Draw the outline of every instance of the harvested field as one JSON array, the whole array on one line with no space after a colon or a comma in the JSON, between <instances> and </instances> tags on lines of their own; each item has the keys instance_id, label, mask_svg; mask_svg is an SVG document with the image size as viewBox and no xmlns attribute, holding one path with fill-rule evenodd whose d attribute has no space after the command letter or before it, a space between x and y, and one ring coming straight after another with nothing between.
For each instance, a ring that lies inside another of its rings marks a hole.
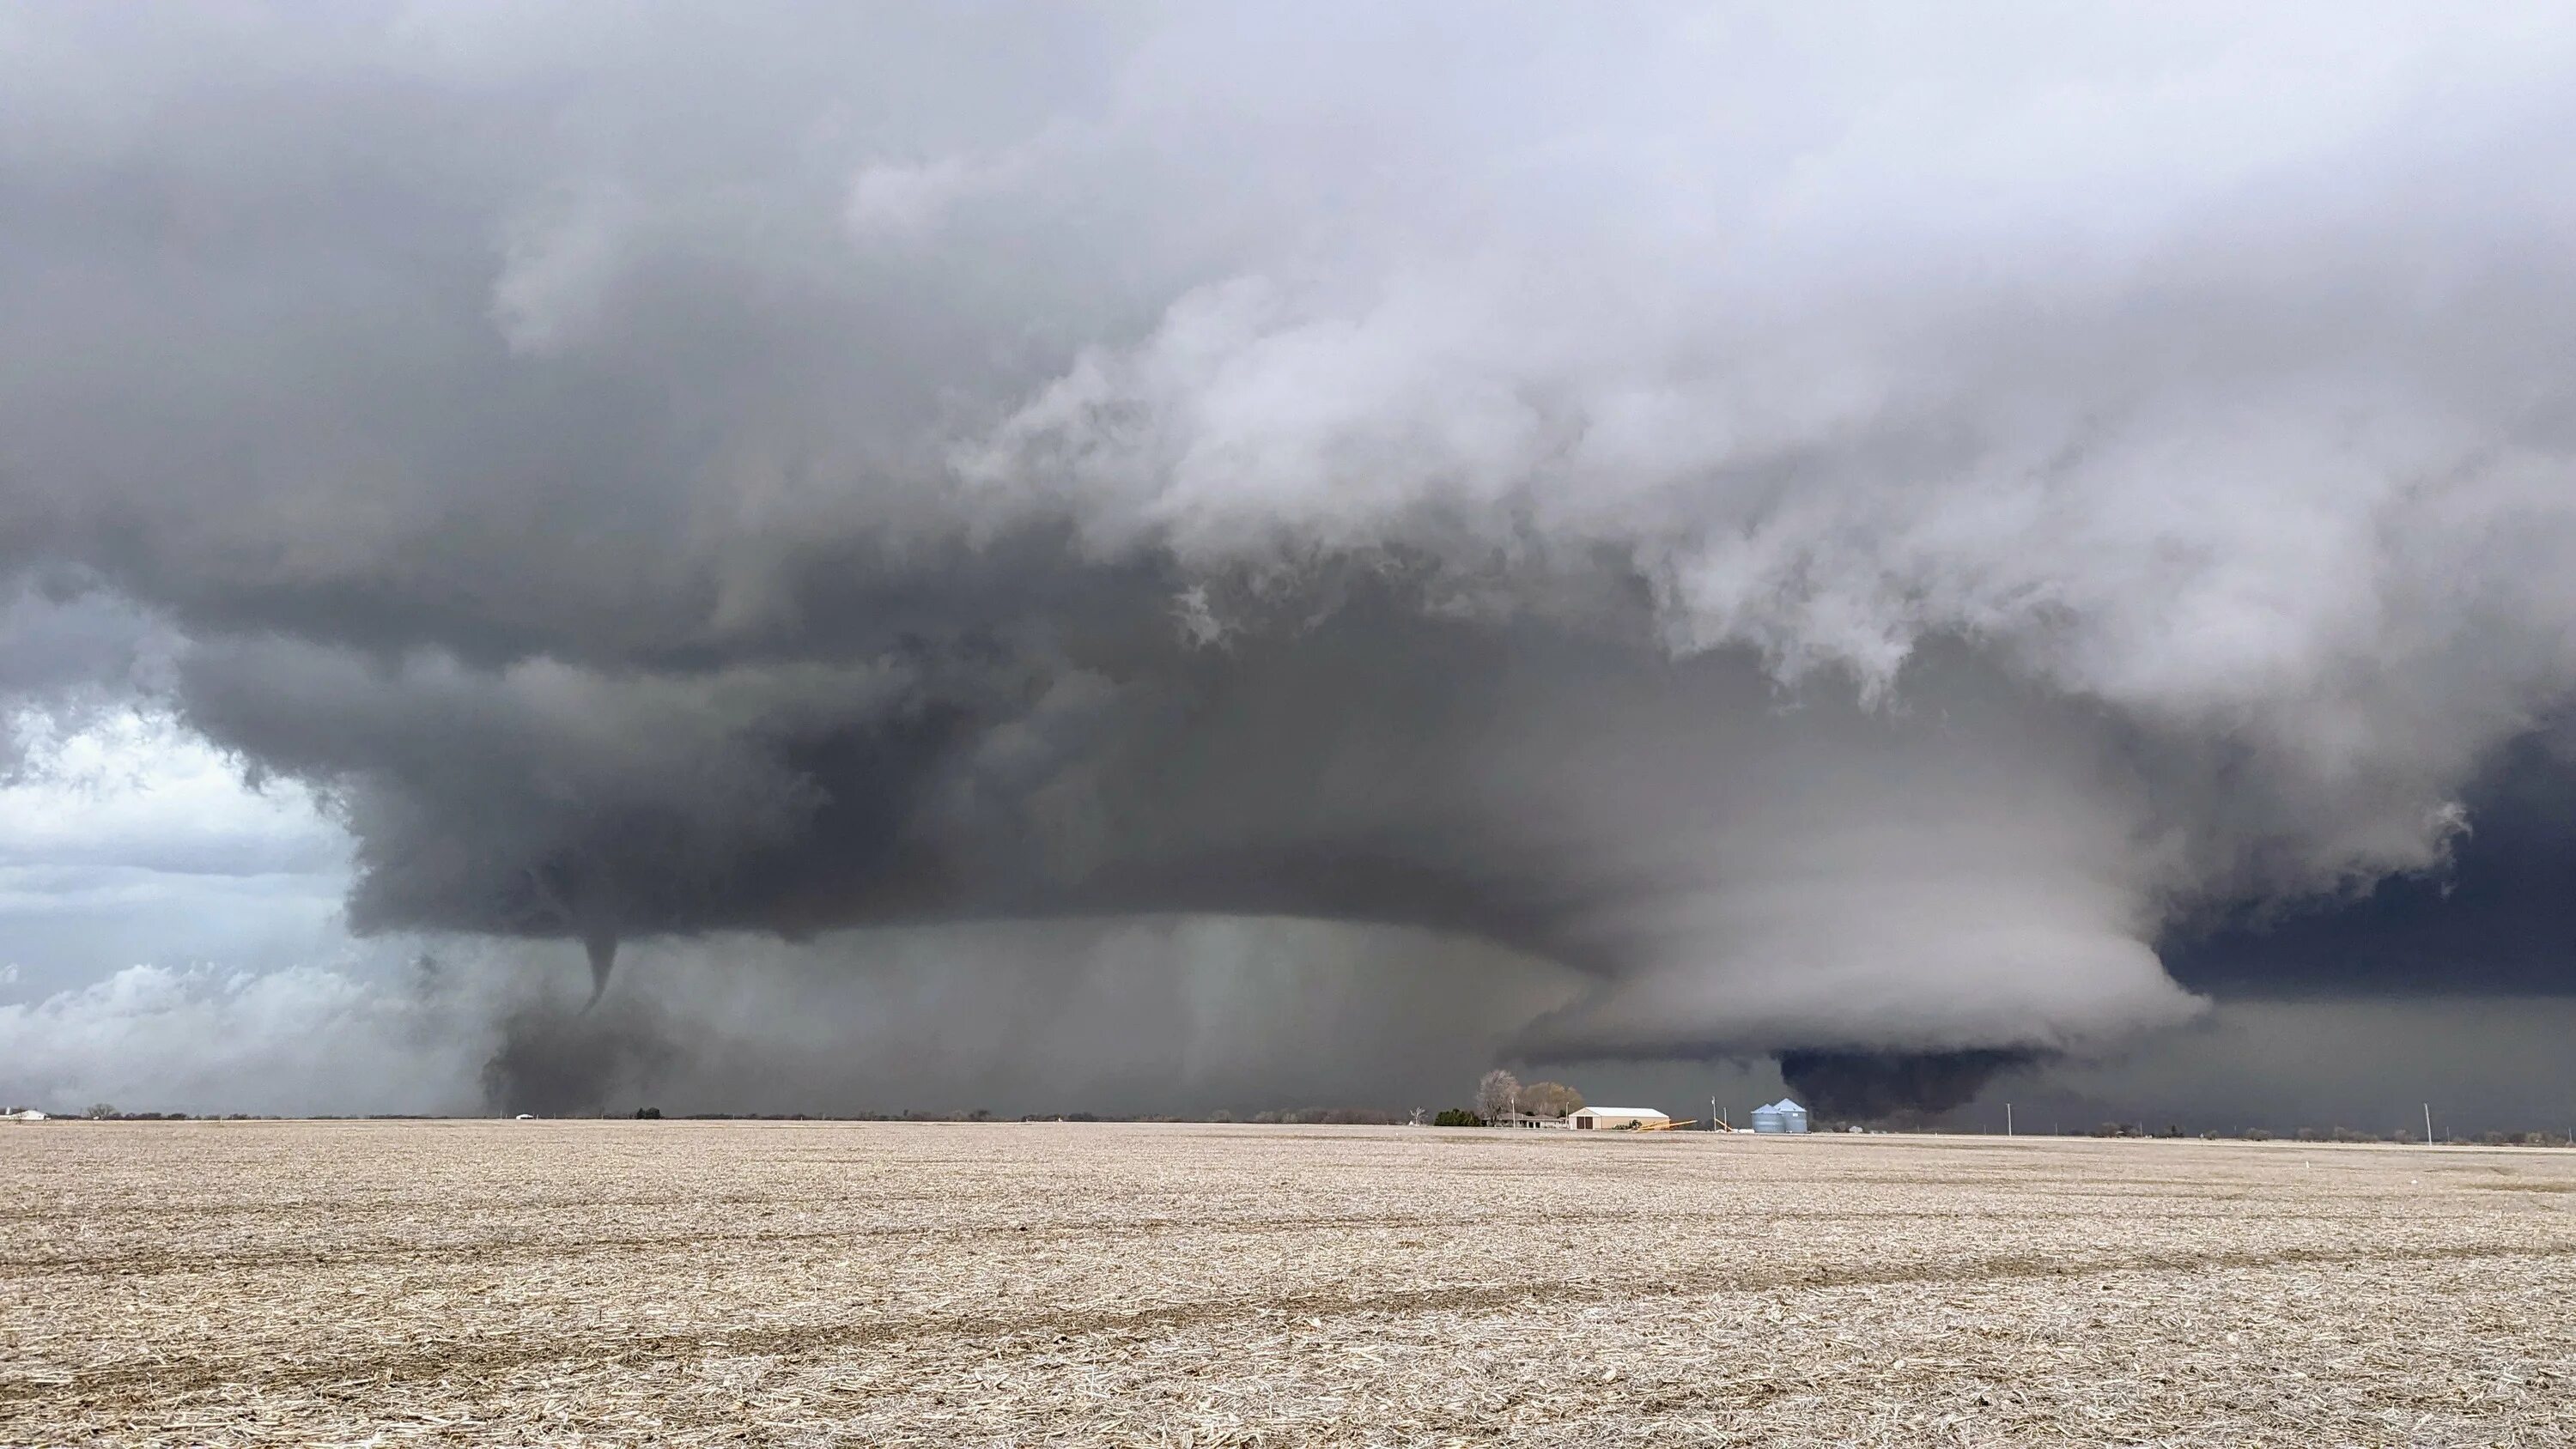
<instances>
[{"instance_id":1,"label":"harvested field","mask_svg":"<svg viewBox=\"0 0 2576 1449\"><path fill-rule=\"evenodd\" d=\"M1527 1444L2575 1444L2576 1153L1891 1136L1802 1139L1242 1127L460 1122L77 1124L0 1128L0 1443Z\"/></svg>"}]
</instances>

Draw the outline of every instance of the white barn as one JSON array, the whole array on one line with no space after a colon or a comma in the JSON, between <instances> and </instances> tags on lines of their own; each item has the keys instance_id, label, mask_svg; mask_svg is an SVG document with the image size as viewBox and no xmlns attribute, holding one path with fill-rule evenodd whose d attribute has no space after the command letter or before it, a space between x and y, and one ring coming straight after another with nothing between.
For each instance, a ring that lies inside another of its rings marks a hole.
<instances>
[{"instance_id":1,"label":"white barn","mask_svg":"<svg viewBox=\"0 0 2576 1449\"><path fill-rule=\"evenodd\" d=\"M1655 1109L1617 1107L1586 1107L1570 1114L1570 1126L1578 1130L1619 1128L1637 1126L1659 1126L1670 1122L1668 1115Z\"/></svg>"}]
</instances>

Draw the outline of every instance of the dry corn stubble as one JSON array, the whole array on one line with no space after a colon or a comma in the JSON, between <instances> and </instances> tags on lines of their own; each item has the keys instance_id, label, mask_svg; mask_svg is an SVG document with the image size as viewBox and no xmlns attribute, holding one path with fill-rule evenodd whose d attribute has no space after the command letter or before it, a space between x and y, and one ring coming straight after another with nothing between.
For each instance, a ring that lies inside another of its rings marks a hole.
<instances>
[{"instance_id":1,"label":"dry corn stubble","mask_svg":"<svg viewBox=\"0 0 2576 1449\"><path fill-rule=\"evenodd\" d=\"M453 1122L449 1123L42 1124L0 1134L0 1444L468 1443L1087 1444L2560 1444L2576 1442L2576 1153L1891 1136L1806 1139L1180 1126Z\"/></svg>"}]
</instances>

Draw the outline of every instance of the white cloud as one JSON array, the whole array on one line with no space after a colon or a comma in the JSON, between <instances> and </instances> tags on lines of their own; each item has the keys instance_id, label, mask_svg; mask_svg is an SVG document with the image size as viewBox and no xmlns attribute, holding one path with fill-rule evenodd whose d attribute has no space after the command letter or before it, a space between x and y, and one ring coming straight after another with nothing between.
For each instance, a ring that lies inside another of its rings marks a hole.
<instances>
[{"instance_id":1,"label":"white cloud","mask_svg":"<svg viewBox=\"0 0 2576 1449\"><path fill-rule=\"evenodd\" d=\"M876 162L863 168L853 181L846 216L853 231L862 236L914 237L937 228L953 205L999 183L1000 177L992 166L953 156L915 164Z\"/></svg>"},{"instance_id":2,"label":"white cloud","mask_svg":"<svg viewBox=\"0 0 2576 1449\"><path fill-rule=\"evenodd\" d=\"M493 322L514 351L543 355L584 342L606 307L624 257L627 231L638 224L623 197L610 188L588 188L531 206L513 218L500 239L502 266L493 284L490 311Z\"/></svg>"},{"instance_id":3,"label":"white cloud","mask_svg":"<svg viewBox=\"0 0 2576 1449\"><path fill-rule=\"evenodd\" d=\"M255 790L244 783L234 762L164 719L127 710L103 714L69 733L40 728L21 779L0 789L0 921L18 972L0 985L24 983L40 991L84 981L139 959L237 959L264 968L339 950L346 941L338 921L349 872L349 841L300 786L282 783Z\"/></svg>"},{"instance_id":4,"label":"white cloud","mask_svg":"<svg viewBox=\"0 0 2576 1449\"><path fill-rule=\"evenodd\" d=\"M43 739L31 750L26 779L0 790L0 866L132 868L181 875L241 876L276 873L334 875L346 868L346 838L300 787L285 783L259 790L246 785L235 762L166 720L127 710L105 717L70 735Z\"/></svg>"},{"instance_id":5,"label":"white cloud","mask_svg":"<svg viewBox=\"0 0 2576 1449\"><path fill-rule=\"evenodd\" d=\"M202 965L177 968L137 964L98 982L27 1004L0 1005L0 1097L73 1111L99 1100L131 1110L366 1113L471 1110L474 1036L432 1002L408 997L355 970L308 966L255 974Z\"/></svg>"}]
</instances>

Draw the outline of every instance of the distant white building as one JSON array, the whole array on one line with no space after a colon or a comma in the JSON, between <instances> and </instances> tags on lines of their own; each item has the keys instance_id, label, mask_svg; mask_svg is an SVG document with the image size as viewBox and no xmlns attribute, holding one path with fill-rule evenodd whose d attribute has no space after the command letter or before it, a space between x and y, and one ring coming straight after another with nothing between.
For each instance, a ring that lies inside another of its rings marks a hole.
<instances>
[{"instance_id":1,"label":"distant white building","mask_svg":"<svg viewBox=\"0 0 2576 1449\"><path fill-rule=\"evenodd\" d=\"M0 1115L0 1120L31 1122L39 1122L48 1120L48 1114L36 1109L29 1108L22 1111Z\"/></svg>"},{"instance_id":2,"label":"distant white building","mask_svg":"<svg viewBox=\"0 0 2576 1449\"><path fill-rule=\"evenodd\" d=\"M1656 1126L1667 1124L1670 1120L1667 1114L1653 1109L1617 1107L1587 1107L1570 1114L1570 1127L1579 1130Z\"/></svg>"}]
</instances>

